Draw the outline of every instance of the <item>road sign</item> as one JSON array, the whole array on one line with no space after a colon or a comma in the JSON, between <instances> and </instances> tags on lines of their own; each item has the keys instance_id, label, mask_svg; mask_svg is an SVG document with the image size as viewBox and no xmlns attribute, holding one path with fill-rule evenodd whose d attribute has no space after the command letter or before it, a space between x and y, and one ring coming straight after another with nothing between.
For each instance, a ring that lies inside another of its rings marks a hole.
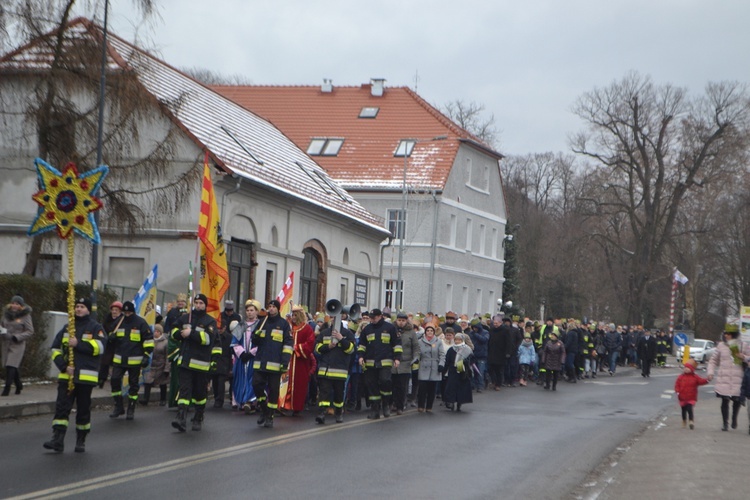
<instances>
[{"instance_id":1,"label":"road sign","mask_svg":"<svg viewBox=\"0 0 750 500\"><path fill-rule=\"evenodd\" d=\"M674 337L674 343L678 346L685 346L688 342L688 338L686 334L682 333L676 333Z\"/></svg>"}]
</instances>

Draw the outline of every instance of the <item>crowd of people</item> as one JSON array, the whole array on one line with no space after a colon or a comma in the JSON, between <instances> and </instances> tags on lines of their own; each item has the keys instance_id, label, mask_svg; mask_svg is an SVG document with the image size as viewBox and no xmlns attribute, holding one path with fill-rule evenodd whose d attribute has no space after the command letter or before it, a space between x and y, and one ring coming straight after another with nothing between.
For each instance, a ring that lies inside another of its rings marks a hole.
<instances>
[{"instance_id":1,"label":"crowd of people","mask_svg":"<svg viewBox=\"0 0 750 500\"><path fill-rule=\"evenodd\" d=\"M224 408L226 394L232 409L258 415L257 425L272 429L276 416L298 416L306 409L315 411L315 422L323 426L330 415L340 424L346 412L368 411L367 419L377 419L415 407L419 413L432 413L437 399L446 410L461 412L477 393L537 385L548 391L557 391L559 381L573 383L605 374L614 377L618 366L640 367L642 377L649 377L653 366L664 366L673 346L672 336L662 331L572 319L548 318L543 322L517 317L462 315L449 311L443 317L375 309L363 312L360 318L312 316L296 305L287 317L281 317L279 301L271 300L264 309L256 299L246 301L243 316L234 310L234 303L227 300L219 323L205 311L209 299L198 293L189 310L183 294L163 319L159 314L153 330L136 314L133 302L113 302L102 325L91 314L91 301L85 297L75 301L74 336L64 326L52 342L52 360L60 371L52 438L43 447L61 453L71 411L76 403L76 452L83 452L90 427L91 390L109 379L114 403L110 418L134 419L136 403L149 404L152 387L159 386L159 404L178 408L172 426L180 432L187 431L187 416L192 409L191 430L201 431L210 386L215 408ZM716 378L716 394L722 401L723 431L728 429L731 409L731 428L736 428L739 409L750 392L750 370L744 371L750 356L750 345L741 343L736 330L726 332L709 364L707 380L695 375L695 365L687 363L675 386L686 427L694 428L692 408L697 403L697 386ZM14 297L3 316L2 354L6 370L5 396L15 380L17 394L20 390L18 347L34 332L27 314L30 310L21 297Z\"/></svg>"}]
</instances>

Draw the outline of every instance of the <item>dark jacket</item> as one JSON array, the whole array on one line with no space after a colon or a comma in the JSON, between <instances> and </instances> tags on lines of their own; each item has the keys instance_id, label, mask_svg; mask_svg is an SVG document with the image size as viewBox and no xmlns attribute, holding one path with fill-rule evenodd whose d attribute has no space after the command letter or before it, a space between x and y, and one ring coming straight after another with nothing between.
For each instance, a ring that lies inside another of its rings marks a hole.
<instances>
[{"instance_id":1,"label":"dark jacket","mask_svg":"<svg viewBox=\"0 0 750 500\"><path fill-rule=\"evenodd\" d=\"M125 316L118 329L109 333L109 343L114 344L114 349L113 364L123 366L140 366L144 356L149 356L154 348L153 334L148 324L145 319L135 314L129 316Z\"/></svg>"},{"instance_id":2,"label":"dark jacket","mask_svg":"<svg viewBox=\"0 0 750 500\"><path fill-rule=\"evenodd\" d=\"M469 335L474 345L474 357L480 360L486 360L488 356L488 344L490 335L488 331L483 328L481 324L471 326Z\"/></svg>"},{"instance_id":3,"label":"dark jacket","mask_svg":"<svg viewBox=\"0 0 750 500\"><path fill-rule=\"evenodd\" d=\"M401 342L396 330L395 326L381 318L380 322L367 324L362 331L360 338L358 349L358 353L365 361L365 367L369 368L392 367L395 360L401 361L402 353L402 349ZM406 360L406 362L411 362L411 360Z\"/></svg>"},{"instance_id":4,"label":"dark jacket","mask_svg":"<svg viewBox=\"0 0 750 500\"><path fill-rule=\"evenodd\" d=\"M99 374L100 358L106 342L106 337L102 326L89 315L75 318L75 337L79 340L73 351L73 357L75 370L73 382L86 385L97 385L99 381ZM51 346L52 360L59 370L58 380L70 380L66 370L69 363L69 347L68 342L69 336L66 324L56 335Z\"/></svg>"},{"instance_id":5,"label":"dark jacket","mask_svg":"<svg viewBox=\"0 0 750 500\"><path fill-rule=\"evenodd\" d=\"M566 334L564 343L566 354L578 354L579 344L579 330L575 328L571 328Z\"/></svg>"},{"instance_id":6,"label":"dark jacket","mask_svg":"<svg viewBox=\"0 0 750 500\"><path fill-rule=\"evenodd\" d=\"M217 335L216 345L221 348L221 354L216 359L217 363L216 368L216 375L223 375L227 376L231 374L232 368L232 359L233 351L231 347L233 337L231 333L228 329L222 327Z\"/></svg>"},{"instance_id":7,"label":"dark jacket","mask_svg":"<svg viewBox=\"0 0 750 500\"><path fill-rule=\"evenodd\" d=\"M287 371L294 347L294 342L289 323L279 315L273 317L268 316L262 320L260 328L253 332L252 339L253 345L258 347L253 363L253 369L270 372L283 372Z\"/></svg>"},{"instance_id":8,"label":"dark jacket","mask_svg":"<svg viewBox=\"0 0 750 500\"><path fill-rule=\"evenodd\" d=\"M643 361L654 361L656 357L657 347L657 341L655 336L651 334L648 338L644 335L638 340L637 345L637 353L639 358Z\"/></svg>"},{"instance_id":9,"label":"dark jacket","mask_svg":"<svg viewBox=\"0 0 750 500\"><path fill-rule=\"evenodd\" d=\"M541 357L541 364L548 370L561 370L566 356L565 345L559 340L555 341L549 340L544 346Z\"/></svg>"},{"instance_id":10,"label":"dark jacket","mask_svg":"<svg viewBox=\"0 0 750 500\"><path fill-rule=\"evenodd\" d=\"M326 328L319 333L316 340L315 349L315 353L319 356L317 377L345 380L348 378L351 356L355 349L356 342L353 334L349 328L342 328L341 334L344 337L336 343L332 343L331 328Z\"/></svg>"},{"instance_id":11,"label":"dark jacket","mask_svg":"<svg viewBox=\"0 0 750 500\"><path fill-rule=\"evenodd\" d=\"M608 352L612 352L616 350L620 349L622 342L622 335L615 330L612 330L605 333L604 338L604 345Z\"/></svg>"},{"instance_id":12,"label":"dark jacket","mask_svg":"<svg viewBox=\"0 0 750 500\"><path fill-rule=\"evenodd\" d=\"M216 321L204 311L193 310L191 318L186 314L181 317L173 327L170 337L179 344L179 354L176 361L176 366L206 373L210 371L212 361L216 362L221 352L221 347L216 344L217 326ZM181 336L182 325L191 324L191 333L186 339Z\"/></svg>"},{"instance_id":13,"label":"dark jacket","mask_svg":"<svg viewBox=\"0 0 750 500\"><path fill-rule=\"evenodd\" d=\"M499 327L491 327L489 331L488 347L487 362L490 364L505 364L506 360L506 356L509 352L511 342L509 327L502 325Z\"/></svg>"}]
</instances>

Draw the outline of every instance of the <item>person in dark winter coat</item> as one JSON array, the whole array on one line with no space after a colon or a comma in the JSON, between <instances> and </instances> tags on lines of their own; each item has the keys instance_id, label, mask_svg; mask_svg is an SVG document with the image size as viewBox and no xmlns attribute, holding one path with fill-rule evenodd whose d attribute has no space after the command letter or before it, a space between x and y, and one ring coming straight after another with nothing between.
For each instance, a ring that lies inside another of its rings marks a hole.
<instances>
[{"instance_id":1,"label":"person in dark winter coat","mask_svg":"<svg viewBox=\"0 0 750 500\"><path fill-rule=\"evenodd\" d=\"M487 356L488 369L494 390L499 391L503 383L504 369L510 344L510 332L509 325L507 326L502 323L502 316L496 315L493 319L492 326L489 331L488 348L488 358Z\"/></svg>"},{"instance_id":2,"label":"person in dark winter coat","mask_svg":"<svg viewBox=\"0 0 750 500\"><path fill-rule=\"evenodd\" d=\"M746 364L742 381L740 393L741 402L745 402L746 405L747 401L750 397L750 364ZM747 405L748 421L750 421L750 405ZM750 433L750 427L749 430Z\"/></svg>"},{"instance_id":3,"label":"person in dark winter coat","mask_svg":"<svg viewBox=\"0 0 750 500\"><path fill-rule=\"evenodd\" d=\"M475 390L480 394L485 387L485 377L487 370L489 332L485 330L479 318L475 318L471 322L469 337L471 338L474 345L474 356L478 372L473 374L473 385Z\"/></svg>"},{"instance_id":4,"label":"person in dark winter coat","mask_svg":"<svg viewBox=\"0 0 750 500\"><path fill-rule=\"evenodd\" d=\"M472 350L464 341L465 334L461 333L456 333L454 340L454 345L450 348L446 354L445 363L445 369L447 376L445 380L446 386L444 393L444 402L447 409L454 410L454 403L456 411L460 412L463 404L469 403L473 402L471 383L472 357Z\"/></svg>"},{"instance_id":5,"label":"person in dark winter coat","mask_svg":"<svg viewBox=\"0 0 750 500\"><path fill-rule=\"evenodd\" d=\"M568 382L575 383L577 382L577 376L575 364L575 360L578 353L579 335L580 330L578 328L573 322L571 322L565 336L564 344L566 353L565 362L565 370Z\"/></svg>"},{"instance_id":6,"label":"person in dark winter coat","mask_svg":"<svg viewBox=\"0 0 750 500\"><path fill-rule=\"evenodd\" d=\"M604 344L607 350L608 362L608 368L610 376L614 375L616 371L617 361L622 349L622 328L618 326L615 329L614 325L610 325L608 330L604 336Z\"/></svg>"},{"instance_id":7,"label":"person in dark winter coat","mask_svg":"<svg viewBox=\"0 0 750 500\"><path fill-rule=\"evenodd\" d=\"M110 311L103 320L102 325L106 334L108 335L114 332L119 328L125 317L122 313L123 303L119 301L114 301L110 306ZM107 342L104 353L102 354L100 362L99 387L103 388L108 378L110 373L115 351L115 344Z\"/></svg>"},{"instance_id":8,"label":"person in dark winter coat","mask_svg":"<svg viewBox=\"0 0 750 500\"><path fill-rule=\"evenodd\" d=\"M228 379L230 383L229 395L232 393L232 361L233 351L231 346L233 337L230 328L233 322L235 325L240 321L233 318L239 318L238 314L229 315L226 319L222 313L222 320L232 318L230 322L221 326L217 335L216 343L221 349L221 354L217 357L215 370L211 375L211 383L213 388L214 398L214 408L222 408L224 405L224 401L226 390L226 383Z\"/></svg>"},{"instance_id":9,"label":"person in dark winter coat","mask_svg":"<svg viewBox=\"0 0 750 500\"><path fill-rule=\"evenodd\" d=\"M541 363L545 369L545 390L549 390L551 381L551 389L555 392L559 373L562 369L566 353L564 345L558 338L556 332L552 331L549 336L549 340L543 346L541 358Z\"/></svg>"},{"instance_id":10,"label":"person in dark winter coat","mask_svg":"<svg viewBox=\"0 0 750 500\"><path fill-rule=\"evenodd\" d=\"M650 372L651 366L656 358L657 350L657 341L650 331L646 330L644 335L639 338L637 342L637 355L640 360L643 377L650 377Z\"/></svg>"},{"instance_id":11,"label":"person in dark winter coat","mask_svg":"<svg viewBox=\"0 0 750 500\"><path fill-rule=\"evenodd\" d=\"M20 376L20 368L25 350L27 340L31 338L34 332L31 316L31 308L27 305L22 297L17 295L12 298L0 320L0 325L3 329L3 333L0 337L0 349L2 360L2 364L6 369L5 386L1 396L9 396L11 383L15 383L15 394L20 394L23 388Z\"/></svg>"}]
</instances>

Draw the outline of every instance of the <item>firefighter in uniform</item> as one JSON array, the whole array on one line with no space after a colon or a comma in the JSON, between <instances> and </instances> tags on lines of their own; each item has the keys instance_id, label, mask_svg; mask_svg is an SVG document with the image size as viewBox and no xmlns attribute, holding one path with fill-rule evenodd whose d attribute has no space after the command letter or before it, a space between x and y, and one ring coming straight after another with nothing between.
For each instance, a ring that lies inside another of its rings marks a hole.
<instances>
[{"instance_id":1,"label":"firefighter in uniform","mask_svg":"<svg viewBox=\"0 0 750 500\"><path fill-rule=\"evenodd\" d=\"M60 371L58 378L58 389L53 422L53 438L43 444L44 448L60 452L64 451L64 439L68 426L69 416L75 401L77 407L76 418L76 439L75 452L85 452L85 438L90 430L91 406L91 394L94 386L98 385L100 361L106 341L106 336L101 325L90 316L91 302L88 298L79 298L75 305L75 331L73 336L69 335L67 325L58 332L51 345L52 361ZM69 356L71 347L73 352L73 366L70 366ZM72 391L69 390L69 382L72 377L74 383Z\"/></svg>"},{"instance_id":2,"label":"firefighter in uniform","mask_svg":"<svg viewBox=\"0 0 750 500\"><path fill-rule=\"evenodd\" d=\"M114 408L109 418L116 418L125 413L123 402L122 384L124 372L127 372L129 381L128 402L126 420L133 420L135 408L138 396L141 367L148 366L150 355L153 351L154 347L153 333L145 319L135 314L135 308L133 302L125 301L122 307L124 318L115 331L109 333L109 341L114 347L113 367L111 379L111 391L114 401Z\"/></svg>"},{"instance_id":3,"label":"firefighter in uniform","mask_svg":"<svg viewBox=\"0 0 750 500\"><path fill-rule=\"evenodd\" d=\"M349 371L351 356L355 348L355 336L342 322L340 331L332 327L322 330L318 335L315 346L315 352L319 357L317 374L319 390L319 397L318 402L319 412L315 419L318 424L325 424L326 413L333 403L335 419L337 423L343 422L344 390Z\"/></svg>"},{"instance_id":4,"label":"firefighter in uniform","mask_svg":"<svg viewBox=\"0 0 750 500\"><path fill-rule=\"evenodd\" d=\"M271 300L267 306L267 315L260 327L253 333L252 344L258 347L253 363L253 373L252 384L260 410L260 414L257 424L269 428L273 428L274 411L278 409L279 394L281 374L287 371L293 350L293 339L289 323L279 315L280 304L279 300Z\"/></svg>"},{"instance_id":5,"label":"firefighter in uniform","mask_svg":"<svg viewBox=\"0 0 750 500\"><path fill-rule=\"evenodd\" d=\"M664 331L659 331L658 335L656 339L656 352L657 350L656 361L658 366L663 367L666 365L667 356L669 348L668 343L668 339Z\"/></svg>"},{"instance_id":6,"label":"firefighter in uniform","mask_svg":"<svg viewBox=\"0 0 750 500\"><path fill-rule=\"evenodd\" d=\"M595 378L596 376L596 369L591 370L592 364L592 357L595 352L595 345L593 336L589 328L585 326L580 330L579 341L579 358L577 362L579 378L589 378L590 374Z\"/></svg>"},{"instance_id":7,"label":"firefighter in uniform","mask_svg":"<svg viewBox=\"0 0 750 500\"><path fill-rule=\"evenodd\" d=\"M402 347L395 326L384 320L382 313L379 309L372 309L370 313L370 324L365 326L361 334L358 348L359 364L364 367L364 376L371 404L371 410L367 419L379 419L381 403L384 417L390 417L390 407L392 396L392 382L391 375L393 367L398 367L401 359Z\"/></svg>"},{"instance_id":8,"label":"firefighter in uniform","mask_svg":"<svg viewBox=\"0 0 750 500\"><path fill-rule=\"evenodd\" d=\"M221 346L217 344L217 323L206 311L208 300L204 294L198 294L194 300L194 306L191 315L184 314L173 327L171 337L180 345L179 352L176 362L179 372L179 380L178 409L176 418L171 425L180 432L186 432L186 418L189 405L193 404L195 408L195 414L192 420L192 431L201 431L207 397L207 390L209 374L216 365L216 360L221 353Z\"/></svg>"}]
</instances>

